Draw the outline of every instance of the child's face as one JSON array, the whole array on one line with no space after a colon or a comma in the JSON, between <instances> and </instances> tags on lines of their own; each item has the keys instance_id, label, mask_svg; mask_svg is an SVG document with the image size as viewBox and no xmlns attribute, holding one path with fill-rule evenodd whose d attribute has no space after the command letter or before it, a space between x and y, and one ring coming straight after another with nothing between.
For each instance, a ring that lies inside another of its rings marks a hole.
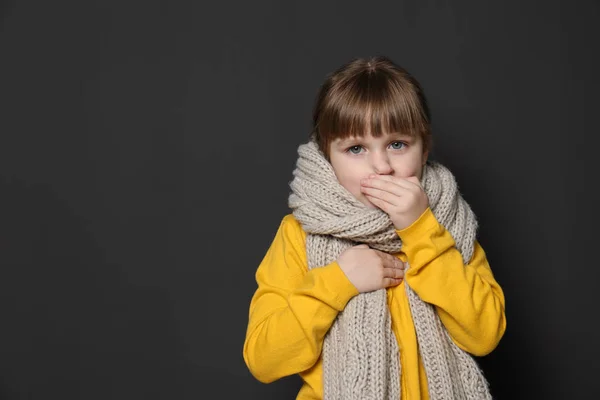
<instances>
[{"instance_id":1,"label":"child's face","mask_svg":"<svg viewBox=\"0 0 600 400\"><path fill-rule=\"evenodd\" d=\"M344 187L360 201L368 207L375 208L362 192L360 183L361 179L366 178L371 174L388 175L403 178L414 176L421 179L423 167L427 159L428 153L423 151L422 139L418 136L412 137L398 133L384 134L377 139L368 133L362 138L335 139L330 145L329 152L329 158L339 182Z\"/></svg>"}]
</instances>

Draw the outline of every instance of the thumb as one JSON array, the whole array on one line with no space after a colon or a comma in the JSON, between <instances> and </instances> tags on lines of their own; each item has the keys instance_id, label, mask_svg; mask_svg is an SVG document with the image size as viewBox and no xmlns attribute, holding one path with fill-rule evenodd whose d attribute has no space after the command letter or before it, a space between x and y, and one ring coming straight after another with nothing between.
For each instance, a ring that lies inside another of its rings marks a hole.
<instances>
[{"instance_id":1,"label":"thumb","mask_svg":"<svg viewBox=\"0 0 600 400\"><path fill-rule=\"evenodd\" d=\"M368 248L370 247L366 244L361 244L353 247L357 248Z\"/></svg>"}]
</instances>

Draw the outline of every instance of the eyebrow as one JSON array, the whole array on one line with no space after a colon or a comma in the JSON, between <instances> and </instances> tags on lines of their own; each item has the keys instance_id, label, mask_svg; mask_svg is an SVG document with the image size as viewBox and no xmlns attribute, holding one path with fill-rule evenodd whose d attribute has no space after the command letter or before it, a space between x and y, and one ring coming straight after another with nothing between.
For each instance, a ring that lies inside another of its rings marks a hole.
<instances>
[{"instance_id":1,"label":"eyebrow","mask_svg":"<svg viewBox=\"0 0 600 400\"><path fill-rule=\"evenodd\" d=\"M354 137L349 137L342 139L338 139L337 144L341 147L342 147L348 144L359 141L364 140L364 137L361 137L358 136ZM393 133L388 135L393 139L412 140L414 137L410 135L405 133Z\"/></svg>"},{"instance_id":2,"label":"eyebrow","mask_svg":"<svg viewBox=\"0 0 600 400\"><path fill-rule=\"evenodd\" d=\"M352 142L362 139L363 138L357 137L347 137L349 138L340 139L336 141L339 146L343 146Z\"/></svg>"}]
</instances>

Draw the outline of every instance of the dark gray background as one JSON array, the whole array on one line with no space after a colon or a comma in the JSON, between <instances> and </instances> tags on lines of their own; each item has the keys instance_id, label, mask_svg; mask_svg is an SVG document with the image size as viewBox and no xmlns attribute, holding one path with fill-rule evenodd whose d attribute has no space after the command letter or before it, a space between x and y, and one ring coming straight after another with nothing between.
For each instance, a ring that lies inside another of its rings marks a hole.
<instances>
[{"instance_id":1,"label":"dark gray background","mask_svg":"<svg viewBox=\"0 0 600 400\"><path fill-rule=\"evenodd\" d=\"M590 161L598 126L598 48L600 5L591 1L513 1L279 2L223 2L215 6L192 0L17 1L0 1L0 399L117 399L294 398L300 381L294 376L266 386L252 378L241 357L249 302L255 288L254 273L287 209L287 197L298 145L307 139L314 96L326 74L356 56L387 55L414 74L424 87L433 112L434 158L450 167L481 222L480 240L507 298L508 332L495 352L479 360L498 399L571 399L597 392L598 333L590 327L597 317L598 263L591 250L597 246L598 197L590 192L598 179Z\"/></svg>"}]
</instances>

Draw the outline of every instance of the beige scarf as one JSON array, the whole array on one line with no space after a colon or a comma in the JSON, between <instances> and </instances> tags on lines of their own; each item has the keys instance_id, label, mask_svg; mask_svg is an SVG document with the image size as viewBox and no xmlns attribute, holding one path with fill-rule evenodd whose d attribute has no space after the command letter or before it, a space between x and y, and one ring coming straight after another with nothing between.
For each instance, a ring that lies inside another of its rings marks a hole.
<instances>
[{"instance_id":1,"label":"beige scarf","mask_svg":"<svg viewBox=\"0 0 600 400\"><path fill-rule=\"evenodd\" d=\"M399 252L402 244L388 215L382 211L365 207L337 181L334 171L313 140L298 149L299 156L290 188L289 206L307 234L306 247L309 269L316 268L332 263L348 247L363 243L373 248L393 254ZM401 399L399 350L392 328L385 288L372 292L359 294L350 300L344 310L340 313L327 334L323 345L324 395L325 400ZM432 400L445 399L491 399L486 380L472 357L455 345L439 318L433 306L422 301L405 282L405 286L416 331L420 354L427 374L429 396ZM476 216L460 194L455 180L450 171L439 163L429 161L425 166L421 183L428 197L430 206L436 218L452 235L466 264L472 258L477 227Z\"/></svg>"}]
</instances>

